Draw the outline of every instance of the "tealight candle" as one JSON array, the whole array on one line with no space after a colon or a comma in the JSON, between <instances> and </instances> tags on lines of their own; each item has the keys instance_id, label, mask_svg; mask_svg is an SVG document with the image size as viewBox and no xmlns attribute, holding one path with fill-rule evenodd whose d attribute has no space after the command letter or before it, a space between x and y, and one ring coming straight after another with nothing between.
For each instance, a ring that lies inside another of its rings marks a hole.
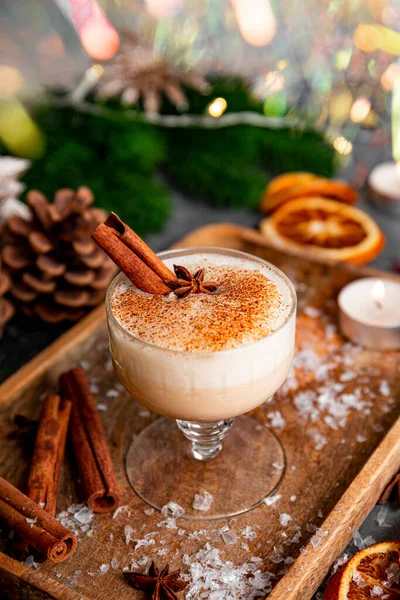
<instances>
[{"instance_id":1,"label":"tealight candle","mask_svg":"<svg viewBox=\"0 0 400 600\"><path fill-rule=\"evenodd\" d=\"M339 314L339 322L343 334L353 341L363 346L380 350L391 350L400 348L400 281L388 279L371 278L357 279L344 287L338 296Z\"/></svg>"},{"instance_id":2,"label":"tealight candle","mask_svg":"<svg viewBox=\"0 0 400 600\"><path fill-rule=\"evenodd\" d=\"M383 207L400 214L400 164L390 161L376 166L371 172L368 179L369 187L372 193L371 197L376 204Z\"/></svg>"}]
</instances>

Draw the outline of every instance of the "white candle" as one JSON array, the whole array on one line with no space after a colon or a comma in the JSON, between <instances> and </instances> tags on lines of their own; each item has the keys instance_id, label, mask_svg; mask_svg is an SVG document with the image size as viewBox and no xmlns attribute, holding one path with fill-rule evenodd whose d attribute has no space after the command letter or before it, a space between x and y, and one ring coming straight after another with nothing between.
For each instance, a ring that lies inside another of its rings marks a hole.
<instances>
[{"instance_id":1,"label":"white candle","mask_svg":"<svg viewBox=\"0 0 400 600\"><path fill-rule=\"evenodd\" d=\"M391 349L400 348L400 281L388 279L364 278L352 282L342 289L338 298L340 324L343 333L352 340L365 346L380 349Z\"/></svg>"},{"instance_id":2,"label":"white candle","mask_svg":"<svg viewBox=\"0 0 400 600\"><path fill-rule=\"evenodd\" d=\"M393 208L395 205L398 210L400 210L400 163L389 161L376 166L371 172L368 179L368 183L371 190L374 194L373 198L376 202Z\"/></svg>"}]
</instances>

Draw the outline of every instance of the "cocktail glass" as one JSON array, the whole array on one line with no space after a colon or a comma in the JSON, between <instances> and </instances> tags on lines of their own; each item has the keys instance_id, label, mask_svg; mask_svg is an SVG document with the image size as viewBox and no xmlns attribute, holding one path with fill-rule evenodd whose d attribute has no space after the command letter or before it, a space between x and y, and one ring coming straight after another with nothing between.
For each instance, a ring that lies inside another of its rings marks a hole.
<instances>
[{"instance_id":1,"label":"cocktail glass","mask_svg":"<svg viewBox=\"0 0 400 600\"><path fill-rule=\"evenodd\" d=\"M132 442L126 458L126 470L128 478L136 493L152 507L160 509L172 500L185 510L184 517L195 519L223 518L243 513L261 504L264 499L275 492L285 472L286 463L284 450L279 440L255 415L245 415L272 397L286 379L291 365L294 350L296 307L296 294L290 280L276 267L259 258L229 249L206 247L198 247L163 252L158 255L164 260L173 258L176 264L181 257L196 254L211 254L245 259L270 269L275 275L274 279L290 306L288 316L277 330L256 342L217 352L190 352L171 350L146 342L125 330L114 317L110 304L110 300L116 287L127 278L121 273L115 277L108 290L106 304L111 355L117 376L130 394L152 411L164 416L143 430Z\"/></svg>"}]
</instances>

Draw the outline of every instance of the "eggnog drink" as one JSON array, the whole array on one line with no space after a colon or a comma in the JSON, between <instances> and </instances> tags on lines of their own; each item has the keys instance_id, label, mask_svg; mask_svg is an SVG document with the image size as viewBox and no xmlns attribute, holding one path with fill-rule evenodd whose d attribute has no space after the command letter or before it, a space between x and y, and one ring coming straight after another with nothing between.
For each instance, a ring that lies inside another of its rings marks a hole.
<instances>
[{"instance_id":1,"label":"eggnog drink","mask_svg":"<svg viewBox=\"0 0 400 600\"><path fill-rule=\"evenodd\" d=\"M110 345L114 366L119 378L127 390L153 411L177 419L200 422L210 422L233 417L252 410L273 395L287 376L293 357L295 326L295 293L288 279L277 269L264 261L239 252L201 248L166 252L159 255L172 271L174 264L183 265L192 275L200 268L205 268L204 280L217 283L217 290L211 294L201 293L178 298L172 293L166 296L147 294L137 289L122 273L117 276L108 291L107 304Z\"/></svg>"}]
</instances>

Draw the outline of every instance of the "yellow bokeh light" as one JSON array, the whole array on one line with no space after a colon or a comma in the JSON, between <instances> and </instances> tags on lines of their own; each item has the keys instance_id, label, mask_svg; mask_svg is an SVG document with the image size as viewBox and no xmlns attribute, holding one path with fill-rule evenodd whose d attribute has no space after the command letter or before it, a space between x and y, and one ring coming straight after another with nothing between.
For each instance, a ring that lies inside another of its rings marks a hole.
<instances>
[{"instance_id":1,"label":"yellow bokeh light","mask_svg":"<svg viewBox=\"0 0 400 600\"><path fill-rule=\"evenodd\" d=\"M238 25L239 30L243 38L248 44L258 47L269 44L276 34L277 25L275 16L272 10L269 0L232 0L234 10Z\"/></svg>"},{"instance_id":2,"label":"yellow bokeh light","mask_svg":"<svg viewBox=\"0 0 400 600\"><path fill-rule=\"evenodd\" d=\"M347 49L343 49L338 51L335 56L335 65L338 70L345 70L349 66L352 55L352 50L353 49L349 48Z\"/></svg>"},{"instance_id":3,"label":"yellow bokeh light","mask_svg":"<svg viewBox=\"0 0 400 600\"><path fill-rule=\"evenodd\" d=\"M344 155L348 155L352 152L353 146L353 144L343 136L339 136L333 140L333 145L336 151L340 154Z\"/></svg>"},{"instance_id":4,"label":"yellow bokeh light","mask_svg":"<svg viewBox=\"0 0 400 600\"><path fill-rule=\"evenodd\" d=\"M15 68L11 66L5 65L0 65L0 99L5 99L10 98L15 95L23 88L24 82L23 78L19 71Z\"/></svg>"},{"instance_id":5,"label":"yellow bokeh light","mask_svg":"<svg viewBox=\"0 0 400 600\"><path fill-rule=\"evenodd\" d=\"M381 41L382 36L380 31L378 27L373 25L367 24L361 24L356 27L354 34L354 43L357 48L365 52L371 52L379 48Z\"/></svg>"},{"instance_id":6,"label":"yellow bokeh light","mask_svg":"<svg viewBox=\"0 0 400 600\"><path fill-rule=\"evenodd\" d=\"M371 109L371 102L365 97L361 97L356 99L353 104L350 111L350 117L353 122L359 123L365 120L369 113Z\"/></svg>"},{"instance_id":7,"label":"yellow bokeh light","mask_svg":"<svg viewBox=\"0 0 400 600\"><path fill-rule=\"evenodd\" d=\"M227 103L225 99L221 97L217 97L208 105L207 110L210 116L217 118L221 116L225 111L227 107Z\"/></svg>"},{"instance_id":8,"label":"yellow bokeh light","mask_svg":"<svg viewBox=\"0 0 400 600\"><path fill-rule=\"evenodd\" d=\"M279 60L277 63L277 68L280 70L284 70L288 65L288 61L284 60Z\"/></svg>"},{"instance_id":9,"label":"yellow bokeh light","mask_svg":"<svg viewBox=\"0 0 400 600\"><path fill-rule=\"evenodd\" d=\"M347 119L349 114L353 99L352 95L349 90L346 89L332 96L330 103L330 118L332 123L336 125L340 125L343 121Z\"/></svg>"},{"instance_id":10,"label":"yellow bokeh light","mask_svg":"<svg viewBox=\"0 0 400 600\"><path fill-rule=\"evenodd\" d=\"M384 72L381 77L381 85L385 91L391 91L397 82L400 82L400 65L395 63L391 63Z\"/></svg>"},{"instance_id":11,"label":"yellow bokeh light","mask_svg":"<svg viewBox=\"0 0 400 600\"><path fill-rule=\"evenodd\" d=\"M10 152L18 156L26 158L36 158L42 154L44 150L44 141L40 130L17 98L0 102L0 139Z\"/></svg>"}]
</instances>

